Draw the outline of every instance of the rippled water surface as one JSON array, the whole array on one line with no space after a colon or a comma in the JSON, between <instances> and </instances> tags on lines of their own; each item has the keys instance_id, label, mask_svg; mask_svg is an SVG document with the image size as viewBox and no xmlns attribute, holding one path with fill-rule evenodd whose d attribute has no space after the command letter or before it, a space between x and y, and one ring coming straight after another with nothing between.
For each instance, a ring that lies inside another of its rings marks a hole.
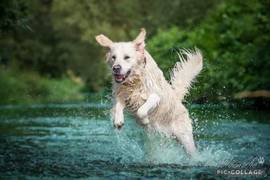
<instances>
[{"instance_id":1,"label":"rippled water surface","mask_svg":"<svg viewBox=\"0 0 270 180\"><path fill-rule=\"evenodd\" d=\"M200 152L192 159L188 158L179 144L160 135L147 132L136 124L130 115L126 114L125 125L121 131L116 130L112 127L109 114L109 106L98 103L76 104L21 106L0 106L0 177L38 178L42 177L65 178L93 178L97 177L113 179L146 178L162 178L173 179L196 178L209 178L215 176L216 169L233 164L247 164L252 161L268 170L270 166L270 113L266 111L260 111L229 109L209 105L199 106L191 105L189 108L191 115L194 120L196 144Z\"/></svg>"}]
</instances>

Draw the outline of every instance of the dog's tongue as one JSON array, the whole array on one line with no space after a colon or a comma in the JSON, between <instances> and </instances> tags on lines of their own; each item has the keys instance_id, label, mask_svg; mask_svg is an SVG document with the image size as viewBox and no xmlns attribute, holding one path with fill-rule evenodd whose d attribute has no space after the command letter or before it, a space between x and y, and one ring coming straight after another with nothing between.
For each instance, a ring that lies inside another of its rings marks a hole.
<instances>
[{"instance_id":1,"label":"dog's tongue","mask_svg":"<svg viewBox=\"0 0 270 180\"><path fill-rule=\"evenodd\" d=\"M116 82L117 81L123 81L125 77L126 76L122 75L118 74L120 75L115 75Z\"/></svg>"}]
</instances>

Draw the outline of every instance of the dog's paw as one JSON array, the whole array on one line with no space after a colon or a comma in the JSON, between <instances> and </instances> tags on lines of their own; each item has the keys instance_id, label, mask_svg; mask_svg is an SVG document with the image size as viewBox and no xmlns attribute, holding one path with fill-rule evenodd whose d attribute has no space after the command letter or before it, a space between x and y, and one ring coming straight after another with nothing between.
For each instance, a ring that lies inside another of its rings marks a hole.
<instances>
[{"instance_id":1,"label":"dog's paw","mask_svg":"<svg viewBox=\"0 0 270 180\"><path fill-rule=\"evenodd\" d=\"M149 124L149 120L148 117L144 117L146 118L141 119L141 123L144 125L145 125Z\"/></svg>"},{"instance_id":2,"label":"dog's paw","mask_svg":"<svg viewBox=\"0 0 270 180\"><path fill-rule=\"evenodd\" d=\"M145 108L141 108L143 107L139 108L137 112L137 116L141 119L143 119L147 117L147 110L146 112Z\"/></svg>"},{"instance_id":3,"label":"dog's paw","mask_svg":"<svg viewBox=\"0 0 270 180\"><path fill-rule=\"evenodd\" d=\"M118 123L114 123L114 127L120 130L123 126L124 124L124 122L116 122Z\"/></svg>"}]
</instances>

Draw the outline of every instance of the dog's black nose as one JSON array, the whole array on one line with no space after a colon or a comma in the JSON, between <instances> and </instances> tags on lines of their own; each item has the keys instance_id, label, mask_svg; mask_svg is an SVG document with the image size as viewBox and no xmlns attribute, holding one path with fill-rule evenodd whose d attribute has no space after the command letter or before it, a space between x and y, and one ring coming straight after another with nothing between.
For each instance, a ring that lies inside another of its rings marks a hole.
<instances>
[{"instance_id":1,"label":"dog's black nose","mask_svg":"<svg viewBox=\"0 0 270 180\"><path fill-rule=\"evenodd\" d=\"M120 65L114 65L113 68L113 72L116 73L120 73L121 67Z\"/></svg>"}]
</instances>

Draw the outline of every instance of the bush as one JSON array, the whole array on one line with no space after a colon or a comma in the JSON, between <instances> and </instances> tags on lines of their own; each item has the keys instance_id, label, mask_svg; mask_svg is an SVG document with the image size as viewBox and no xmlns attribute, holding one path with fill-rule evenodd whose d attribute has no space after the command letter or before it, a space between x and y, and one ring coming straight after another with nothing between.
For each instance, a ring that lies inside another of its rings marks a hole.
<instances>
[{"instance_id":1,"label":"bush","mask_svg":"<svg viewBox=\"0 0 270 180\"><path fill-rule=\"evenodd\" d=\"M0 93L1 95L0 104L18 104L25 103L23 104L38 103L60 102L69 101L73 101L82 100L83 97L80 91L83 85L79 85L74 82L67 77L59 79L52 79L41 76L34 72L23 72L16 70L12 69L3 70L5 69L0 69Z\"/></svg>"}]
</instances>

